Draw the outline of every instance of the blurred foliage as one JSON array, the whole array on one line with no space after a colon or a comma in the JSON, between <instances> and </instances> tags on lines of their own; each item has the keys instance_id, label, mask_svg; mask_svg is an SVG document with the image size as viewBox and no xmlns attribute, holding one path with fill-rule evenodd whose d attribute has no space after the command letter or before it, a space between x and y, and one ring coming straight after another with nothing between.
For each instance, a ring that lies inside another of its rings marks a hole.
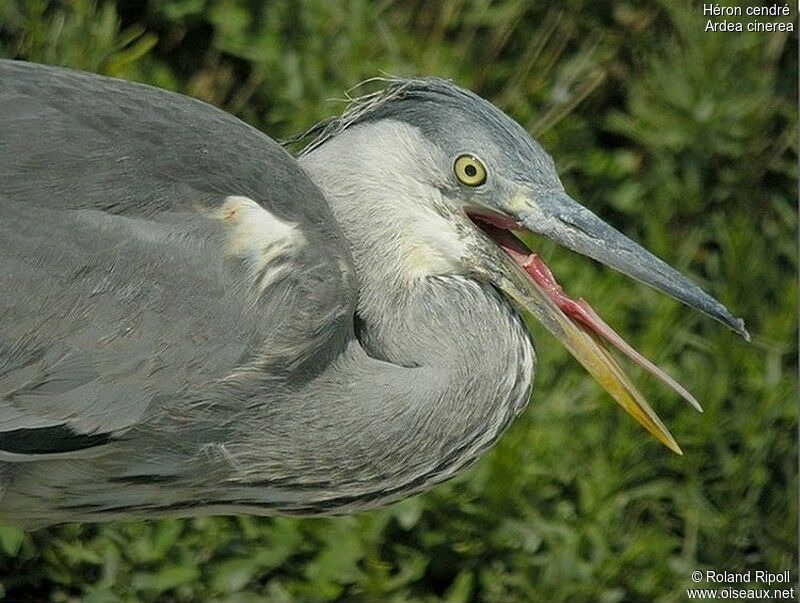
<instances>
[{"instance_id":1,"label":"blurred foliage","mask_svg":"<svg viewBox=\"0 0 800 603\"><path fill-rule=\"evenodd\" d=\"M198 97L231 111L277 138L284 138L341 109L338 99L358 81L380 74L434 74L452 78L495 102L535 134L553 154L571 193L662 257L693 276L746 319L754 340L748 345L717 324L660 295L540 240L536 244L573 293L590 297L598 311L644 353L679 377L705 405L705 415L693 414L664 389L645 380L644 388L683 446L685 457L671 456L621 413L555 342L532 325L539 344L540 367L532 405L488 456L463 476L430 492L377 512L325 520L237 517L100 525L69 525L26 534L13 527L0 528L0 590L9 600L94 601L223 601L554 602L683 601L691 570L788 569L797 568L797 276L797 34L706 33L696 3L631 1L536 3L520 0L371 1L281 0L135 0L106 3L98 1L8 0L0 3L0 55L69 66L146 82Z\"/></svg>"}]
</instances>

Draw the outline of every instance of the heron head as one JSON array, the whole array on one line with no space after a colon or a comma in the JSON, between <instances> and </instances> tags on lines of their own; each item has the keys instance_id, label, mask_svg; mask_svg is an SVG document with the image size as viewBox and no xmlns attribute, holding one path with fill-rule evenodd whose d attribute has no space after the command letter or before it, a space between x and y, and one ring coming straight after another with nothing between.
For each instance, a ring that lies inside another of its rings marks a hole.
<instances>
[{"instance_id":1,"label":"heron head","mask_svg":"<svg viewBox=\"0 0 800 603\"><path fill-rule=\"evenodd\" d=\"M585 301L569 298L537 254L528 249L517 235L528 232L542 235L578 253L590 257L711 316L748 338L743 322L687 278L606 223L566 194L549 155L522 127L489 102L445 80L433 79L391 81L383 91L357 101L345 115L320 126L311 133L317 135L302 153L309 154L333 140L354 132L356 140L342 142L354 171L378 174L361 180L364 186L381 187L444 218L432 246L463 274L492 284L522 311L531 314L569 350L627 412L670 449L680 454L679 446L609 350L613 346L668 385L699 409L699 405L685 389L628 345ZM344 161L342 152L336 152L337 160Z\"/></svg>"}]
</instances>

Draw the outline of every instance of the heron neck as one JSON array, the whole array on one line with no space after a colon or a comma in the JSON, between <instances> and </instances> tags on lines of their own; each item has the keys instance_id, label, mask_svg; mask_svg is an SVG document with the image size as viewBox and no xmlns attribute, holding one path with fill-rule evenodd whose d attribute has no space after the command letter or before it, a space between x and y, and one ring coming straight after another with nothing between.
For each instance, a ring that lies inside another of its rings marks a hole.
<instances>
[{"instance_id":1,"label":"heron neck","mask_svg":"<svg viewBox=\"0 0 800 603\"><path fill-rule=\"evenodd\" d=\"M453 276L464 272L461 262L464 246L437 188L419 181L413 175L424 171L415 162L420 160L414 150L426 148L418 132L409 126L395 122L383 122L379 125L364 124L343 132L298 160L325 195L334 215L349 243L358 281L357 330L368 351L375 357L405 366L428 364L436 358L426 358L432 352L429 347L416 345L427 317L423 313L410 322L402 309L407 307L413 314L431 277ZM440 322L434 321L430 328L439 332ZM452 337L452 333L438 333L438 339Z\"/></svg>"},{"instance_id":2,"label":"heron neck","mask_svg":"<svg viewBox=\"0 0 800 603\"><path fill-rule=\"evenodd\" d=\"M412 272L407 255L417 253L434 262L442 249L423 248L425 227L408 192L383 184L380 175L369 173L369 167L348 179L348 164L357 154L340 152L325 145L300 162L324 193L350 245L359 285L356 325L357 340L339 367L336 381L324 385L335 390L343 381L347 385L331 397L343 400L340 411L349 417L348 433L359 433L358 442L343 444L341 450L330 449L338 464L353 462L345 471L351 475L372 474L371 488L386 492L382 499L392 498L386 484L406 484L403 494L452 476L492 444L528 401L535 359L528 334L518 315L494 288L457 274L427 274ZM363 444L356 455L346 448ZM338 510L347 507L342 498Z\"/></svg>"}]
</instances>

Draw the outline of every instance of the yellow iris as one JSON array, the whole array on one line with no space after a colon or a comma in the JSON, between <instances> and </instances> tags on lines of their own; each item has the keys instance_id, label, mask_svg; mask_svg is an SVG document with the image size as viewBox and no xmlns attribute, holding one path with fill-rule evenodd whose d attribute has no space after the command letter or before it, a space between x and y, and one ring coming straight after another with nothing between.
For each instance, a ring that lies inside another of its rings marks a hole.
<instances>
[{"instance_id":1,"label":"yellow iris","mask_svg":"<svg viewBox=\"0 0 800 603\"><path fill-rule=\"evenodd\" d=\"M458 179L462 184L473 187L482 185L486 180L487 174L486 169L482 162L475 156L465 154L460 156L455 160L454 167L454 171Z\"/></svg>"}]
</instances>

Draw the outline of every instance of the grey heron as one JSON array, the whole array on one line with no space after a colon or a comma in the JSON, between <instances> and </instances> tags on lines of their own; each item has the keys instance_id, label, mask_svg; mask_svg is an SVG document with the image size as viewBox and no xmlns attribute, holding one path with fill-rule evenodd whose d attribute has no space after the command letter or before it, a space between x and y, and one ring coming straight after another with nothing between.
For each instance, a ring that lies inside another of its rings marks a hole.
<instances>
[{"instance_id":1,"label":"grey heron","mask_svg":"<svg viewBox=\"0 0 800 603\"><path fill-rule=\"evenodd\" d=\"M519 312L528 312L544 325L630 414L670 449L681 450L609 350L616 348L696 405L690 394L627 345L584 301L569 298L541 260L513 233L536 232L695 307L747 337L743 322L699 287L573 200L565 193L551 158L525 130L492 104L445 79L396 79L310 132L311 141L296 158L264 134L208 104L151 87L59 68L2 60L0 77L0 517L35 527L59 522L225 513L321 515L355 511L401 499L454 476L487 450L528 403L536 366L534 349Z\"/></svg>"}]
</instances>

